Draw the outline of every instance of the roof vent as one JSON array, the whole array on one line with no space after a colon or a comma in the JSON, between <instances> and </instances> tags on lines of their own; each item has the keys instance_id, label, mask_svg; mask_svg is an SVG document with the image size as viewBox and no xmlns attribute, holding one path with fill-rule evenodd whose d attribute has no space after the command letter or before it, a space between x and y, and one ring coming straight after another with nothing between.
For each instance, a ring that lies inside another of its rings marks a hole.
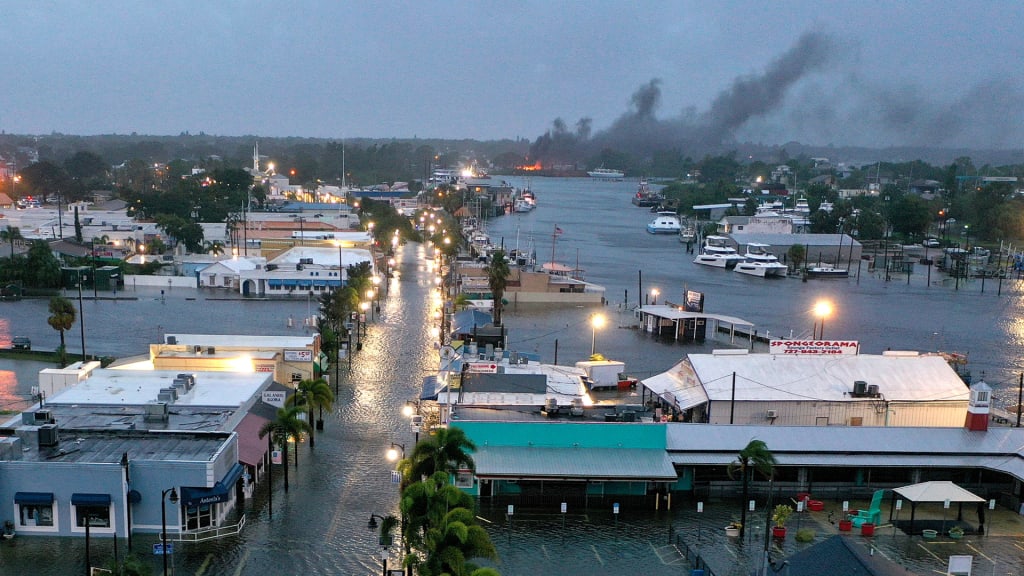
<instances>
[{"instance_id":1,"label":"roof vent","mask_svg":"<svg viewBox=\"0 0 1024 576\"><path fill-rule=\"evenodd\" d=\"M162 421L166 422L169 418L168 405L166 402L152 402L145 405L145 414L144 419L147 421Z\"/></svg>"},{"instance_id":2,"label":"roof vent","mask_svg":"<svg viewBox=\"0 0 1024 576\"><path fill-rule=\"evenodd\" d=\"M58 426L55 424L45 424L40 426L38 434L38 443L40 448L57 446L59 443L59 439Z\"/></svg>"},{"instance_id":3,"label":"roof vent","mask_svg":"<svg viewBox=\"0 0 1024 576\"><path fill-rule=\"evenodd\" d=\"M176 345L177 341L176 336L170 335L169 334L166 338L166 343L169 345Z\"/></svg>"}]
</instances>

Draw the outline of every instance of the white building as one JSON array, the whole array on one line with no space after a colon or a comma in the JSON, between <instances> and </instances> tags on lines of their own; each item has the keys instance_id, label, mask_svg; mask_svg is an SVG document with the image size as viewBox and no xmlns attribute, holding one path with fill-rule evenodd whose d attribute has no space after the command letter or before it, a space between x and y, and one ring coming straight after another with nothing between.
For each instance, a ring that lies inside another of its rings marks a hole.
<instances>
[{"instance_id":1,"label":"white building","mask_svg":"<svg viewBox=\"0 0 1024 576\"><path fill-rule=\"evenodd\" d=\"M370 263L371 271L375 271L374 260L370 250L360 248L299 246L290 249L267 262L265 266L239 272L239 290L244 295L315 295L345 285L347 281L347 267L365 262Z\"/></svg>"}]
</instances>

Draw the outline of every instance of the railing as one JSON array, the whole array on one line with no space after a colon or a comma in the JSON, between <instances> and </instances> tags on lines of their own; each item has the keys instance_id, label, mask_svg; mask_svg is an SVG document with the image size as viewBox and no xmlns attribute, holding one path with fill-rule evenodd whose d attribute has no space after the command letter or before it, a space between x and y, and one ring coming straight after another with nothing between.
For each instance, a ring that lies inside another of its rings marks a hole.
<instances>
[{"instance_id":1,"label":"railing","mask_svg":"<svg viewBox=\"0 0 1024 576\"><path fill-rule=\"evenodd\" d=\"M715 576L714 572L709 568L704 560L697 551L688 545L680 534L676 534L673 543L682 556L684 556L692 570L703 570L704 576Z\"/></svg>"},{"instance_id":2,"label":"railing","mask_svg":"<svg viewBox=\"0 0 1024 576\"><path fill-rule=\"evenodd\" d=\"M221 526L200 530L184 532L179 534L175 541L184 542L200 542L239 534L245 526L246 516L242 515L237 524L225 526Z\"/></svg>"}]
</instances>

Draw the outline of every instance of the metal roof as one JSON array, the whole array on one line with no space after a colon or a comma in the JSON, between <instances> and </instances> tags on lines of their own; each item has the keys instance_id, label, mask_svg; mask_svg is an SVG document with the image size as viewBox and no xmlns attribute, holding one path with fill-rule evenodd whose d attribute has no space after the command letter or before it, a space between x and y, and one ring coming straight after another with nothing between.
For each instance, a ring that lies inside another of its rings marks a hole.
<instances>
[{"instance_id":1,"label":"metal roof","mask_svg":"<svg viewBox=\"0 0 1024 576\"><path fill-rule=\"evenodd\" d=\"M800 233L787 234L773 233L757 233L735 232L730 235L734 241L741 245L746 245L752 242L757 243L762 243L778 247L786 247L794 245L829 246L849 246L853 245L860 246L859 242L846 234L822 234Z\"/></svg>"},{"instance_id":2,"label":"metal roof","mask_svg":"<svg viewBox=\"0 0 1024 576\"><path fill-rule=\"evenodd\" d=\"M741 318L718 314L690 312L680 309L674 306L664 305L647 305L639 307L639 312L648 314L672 320L691 319L712 319L717 321L739 326L754 326L754 324Z\"/></svg>"},{"instance_id":3,"label":"metal roof","mask_svg":"<svg viewBox=\"0 0 1024 576\"><path fill-rule=\"evenodd\" d=\"M472 455L476 468L476 475L481 478L519 478L593 480L645 480L654 481L677 480L677 475L672 463L665 451L653 449L504 447L482 446Z\"/></svg>"},{"instance_id":4,"label":"metal roof","mask_svg":"<svg viewBox=\"0 0 1024 576\"><path fill-rule=\"evenodd\" d=\"M969 401L969 389L944 359L938 356L906 355L878 355L806 356L774 354L690 354L688 359L711 401L728 401L732 398L747 401L815 401L857 401L850 394L856 381L864 381L869 385L878 385L880 393L889 401ZM736 376L735 390L732 384L733 372Z\"/></svg>"},{"instance_id":5,"label":"metal roof","mask_svg":"<svg viewBox=\"0 0 1024 576\"><path fill-rule=\"evenodd\" d=\"M39 447L37 443L29 441L22 442L20 457L11 462L24 461L72 462L89 463L120 463L123 454L127 452L131 461L175 461L212 462L235 434L228 432L165 432L73 430L62 431L59 444L53 447ZM0 438L0 443L13 441L15 436Z\"/></svg>"}]
</instances>

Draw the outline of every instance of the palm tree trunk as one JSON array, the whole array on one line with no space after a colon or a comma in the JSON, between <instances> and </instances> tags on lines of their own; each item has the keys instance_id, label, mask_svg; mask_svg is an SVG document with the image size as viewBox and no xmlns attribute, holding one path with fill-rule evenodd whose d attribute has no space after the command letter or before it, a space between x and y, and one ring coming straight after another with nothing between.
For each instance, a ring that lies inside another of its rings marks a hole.
<instances>
[{"instance_id":1,"label":"palm tree trunk","mask_svg":"<svg viewBox=\"0 0 1024 576\"><path fill-rule=\"evenodd\" d=\"M748 506L748 488L749 476L748 471L745 466L741 471L743 476L741 510L741 517L739 535L740 540L742 541L745 532L746 524L746 514Z\"/></svg>"},{"instance_id":2,"label":"palm tree trunk","mask_svg":"<svg viewBox=\"0 0 1024 576\"><path fill-rule=\"evenodd\" d=\"M297 470L299 462L299 452L298 447L297 445L299 440L299 436L296 436L295 439L296 443L295 458L294 457L296 471Z\"/></svg>"},{"instance_id":3,"label":"palm tree trunk","mask_svg":"<svg viewBox=\"0 0 1024 576\"><path fill-rule=\"evenodd\" d=\"M307 416L310 432L310 447L312 450L315 446L315 432L314 427L313 414L312 410L313 406L310 404L308 407Z\"/></svg>"},{"instance_id":4,"label":"palm tree trunk","mask_svg":"<svg viewBox=\"0 0 1024 576\"><path fill-rule=\"evenodd\" d=\"M285 492L287 493L289 488L288 461L288 457L287 440L282 443L283 453L284 461L283 459L284 467L284 482Z\"/></svg>"}]
</instances>

